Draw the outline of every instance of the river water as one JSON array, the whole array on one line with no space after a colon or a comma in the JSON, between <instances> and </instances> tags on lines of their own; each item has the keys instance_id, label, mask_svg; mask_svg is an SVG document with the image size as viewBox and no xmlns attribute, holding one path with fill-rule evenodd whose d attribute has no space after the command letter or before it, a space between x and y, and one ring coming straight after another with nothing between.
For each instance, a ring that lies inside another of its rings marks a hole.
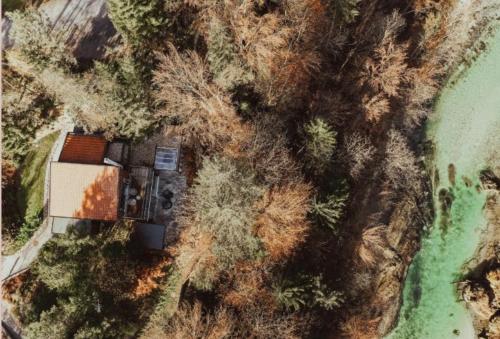
<instances>
[{"instance_id":1,"label":"river water","mask_svg":"<svg viewBox=\"0 0 500 339\"><path fill-rule=\"evenodd\" d=\"M403 293L403 302L397 327L387 338L394 339L417 339L475 338L472 321L464 305L458 299L455 282L459 280L465 263L472 257L479 243L481 232L486 226L483 210L486 195L478 190L479 181L478 177L479 171L489 166L500 166L500 29L488 41L488 47L468 69L443 90L437 103L432 117L427 126L427 137L435 143L435 165L438 176L434 181L434 203L436 211L436 217L430 232L423 237L421 249L410 266ZM449 208L443 209L443 200L447 204Z\"/></svg>"}]
</instances>

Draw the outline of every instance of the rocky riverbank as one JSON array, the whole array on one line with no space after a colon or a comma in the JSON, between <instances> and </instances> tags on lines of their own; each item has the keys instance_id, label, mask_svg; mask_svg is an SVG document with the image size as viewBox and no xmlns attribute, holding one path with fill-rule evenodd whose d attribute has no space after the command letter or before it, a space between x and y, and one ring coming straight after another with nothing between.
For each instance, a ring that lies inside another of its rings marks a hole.
<instances>
[{"instance_id":1,"label":"rocky riverbank","mask_svg":"<svg viewBox=\"0 0 500 339\"><path fill-rule=\"evenodd\" d=\"M481 237L481 242L473 259L467 266L468 273L464 281L459 284L459 290L472 316L474 327L479 338L500 338L500 181L499 177L500 171L497 170L495 174L493 171L484 171L481 176L481 189L487 191L488 195L485 207L485 212L488 222L487 227Z\"/></svg>"}]
</instances>

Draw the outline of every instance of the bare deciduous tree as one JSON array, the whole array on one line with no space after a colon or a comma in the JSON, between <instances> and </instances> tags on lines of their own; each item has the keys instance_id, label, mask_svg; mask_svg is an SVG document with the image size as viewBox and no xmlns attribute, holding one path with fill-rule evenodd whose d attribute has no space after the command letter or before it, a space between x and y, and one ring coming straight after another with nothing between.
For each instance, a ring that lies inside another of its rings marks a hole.
<instances>
[{"instance_id":1,"label":"bare deciduous tree","mask_svg":"<svg viewBox=\"0 0 500 339\"><path fill-rule=\"evenodd\" d=\"M419 170L416 164L415 156L408 146L406 139L401 133L393 129L388 132L388 138L386 146L386 157L384 165L385 173L388 180L394 188L399 189L406 187L410 187L415 188L418 182Z\"/></svg>"},{"instance_id":2,"label":"bare deciduous tree","mask_svg":"<svg viewBox=\"0 0 500 339\"><path fill-rule=\"evenodd\" d=\"M234 109L227 94L222 91L217 85L209 81L209 73L207 67L198 54L192 51L182 54L178 53L174 46L169 44L169 55L159 55L160 63L158 68L154 73L154 83L159 88L156 94L157 102L163 106L158 113L159 117L177 118L181 120L180 130L191 139L212 150L237 149L250 132L250 128L241 122Z\"/></svg>"},{"instance_id":3,"label":"bare deciduous tree","mask_svg":"<svg viewBox=\"0 0 500 339\"><path fill-rule=\"evenodd\" d=\"M233 317L229 311L223 308L219 308L213 314L203 312L201 302L196 302L192 307L187 304L182 305L174 317L166 324L158 324L154 331L148 332L151 338L193 339L198 339L202 338L211 339L229 338L233 327Z\"/></svg>"},{"instance_id":4,"label":"bare deciduous tree","mask_svg":"<svg viewBox=\"0 0 500 339\"><path fill-rule=\"evenodd\" d=\"M344 139L344 153L350 170L348 171L353 179L358 179L362 172L365 168L367 163L372 160L375 152L375 149L368 137L362 135L358 132L354 132L353 134L347 135Z\"/></svg>"},{"instance_id":5,"label":"bare deciduous tree","mask_svg":"<svg viewBox=\"0 0 500 339\"><path fill-rule=\"evenodd\" d=\"M268 115L263 115L258 117L254 123L255 133L247 141L244 148L246 157L257 174L261 178L270 185L282 184L286 182L293 182L296 178L300 177L299 167L292 157L286 143L286 139L284 129L280 120Z\"/></svg>"}]
</instances>

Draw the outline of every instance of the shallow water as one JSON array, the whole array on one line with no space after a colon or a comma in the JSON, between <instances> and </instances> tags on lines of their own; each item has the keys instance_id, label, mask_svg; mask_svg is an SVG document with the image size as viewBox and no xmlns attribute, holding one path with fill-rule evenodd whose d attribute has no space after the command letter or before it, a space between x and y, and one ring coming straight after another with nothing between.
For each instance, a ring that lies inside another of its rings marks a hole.
<instances>
[{"instance_id":1,"label":"shallow water","mask_svg":"<svg viewBox=\"0 0 500 339\"><path fill-rule=\"evenodd\" d=\"M455 282L460 279L463 266L473 255L479 242L481 230L485 228L486 222L483 213L485 194L477 191L479 171L485 167L499 165L500 147L500 29L489 41L489 47L457 81L444 89L437 103L433 119L428 125L428 137L435 142L435 163L439 176L439 182L434 189L436 218L429 234L422 238L422 247L410 267L403 293L403 303L397 328L386 338L395 339L410 339L475 338L471 319L463 304L459 302ZM439 197L439 192L451 198L451 208L443 210ZM450 164L453 164L455 175L450 175Z\"/></svg>"}]
</instances>

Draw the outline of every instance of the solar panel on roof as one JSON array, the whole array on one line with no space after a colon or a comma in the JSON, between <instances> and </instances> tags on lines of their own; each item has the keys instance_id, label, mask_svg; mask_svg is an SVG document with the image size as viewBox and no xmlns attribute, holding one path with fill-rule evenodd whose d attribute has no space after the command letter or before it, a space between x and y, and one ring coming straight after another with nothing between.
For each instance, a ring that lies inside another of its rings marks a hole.
<instances>
[{"instance_id":1,"label":"solar panel on roof","mask_svg":"<svg viewBox=\"0 0 500 339\"><path fill-rule=\"evenodd\" d=\"M156 151L154 168L158 170L176 170L177 166L178 150L175 148L157 148Z\"/></svg>"}]
</instances>

